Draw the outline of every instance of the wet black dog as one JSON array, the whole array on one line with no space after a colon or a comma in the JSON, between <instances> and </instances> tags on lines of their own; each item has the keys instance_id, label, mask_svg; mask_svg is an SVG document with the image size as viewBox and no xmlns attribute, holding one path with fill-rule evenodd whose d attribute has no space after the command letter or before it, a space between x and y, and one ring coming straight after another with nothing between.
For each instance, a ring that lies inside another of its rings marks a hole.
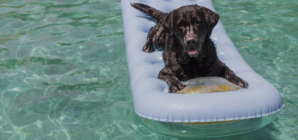
<instances>
[{"instance_id":1,"label":"wet black dog","mask_svg":"<svg viewBox=\"0 0 298 140\"><path fill-rule=\"evenodd\" d=\"M132 6L155 19L158 23L150 31L148 35L146 45L142 48L146 52L153 52L154 48L165 47L165 51L163 53L163 59L165 63L165 67L160 72L158 78L167 82L169 86L169 92L172 93L182 89L186 86L180 82L195 78L207 76L220 76L239 86L244 88L248 86L248 83L239 77L222 62L218 58L214 44L210 37L212 31L219 19L219 15L207 8L196 5L183 6L168 13L164 13L149 6L144 4L134 3Z\"/></svg>"}]
</instances>

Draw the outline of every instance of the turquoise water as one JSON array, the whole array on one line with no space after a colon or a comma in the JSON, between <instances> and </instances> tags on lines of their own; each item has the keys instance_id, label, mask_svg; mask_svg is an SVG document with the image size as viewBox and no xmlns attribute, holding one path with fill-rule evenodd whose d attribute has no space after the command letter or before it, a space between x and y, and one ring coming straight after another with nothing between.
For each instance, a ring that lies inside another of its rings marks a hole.
<instances>
[{"instance_id":1,"label":"turquoise water","mask_svg":"<svg viewBox=\"0 0 298 140\"><path fill-rule=\"evenodd\" d=\"M45 139L52 140L67 140L71 139L84 140L98 139L107 140L115 139L122 140L142 139L183 140L183 138L170 137L161 135L145 128L135 115L129 85L129 77L127 67L120 4L120 0L42 0L29 0L25 1L15 0L1 0L0 6L0 139L23 140L41 140ZM244 58L252 68L270 82L276 86L281 93L285 106L280 115L274 122L256 131L240 135L211 139L214 140L289 140L298 138L298 93L298 67L297 63L298 55L298 29L297 4L296 0L281 1L277 0L237 0L233 1L223 0L213 0L214 5L229 35Z\"/></svg>"}]
</instances>

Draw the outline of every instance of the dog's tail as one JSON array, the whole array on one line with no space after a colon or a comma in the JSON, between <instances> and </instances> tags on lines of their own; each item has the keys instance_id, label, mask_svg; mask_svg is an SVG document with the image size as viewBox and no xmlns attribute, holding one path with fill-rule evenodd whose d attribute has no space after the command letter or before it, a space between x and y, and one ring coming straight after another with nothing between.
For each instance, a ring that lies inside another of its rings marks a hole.
<instances>
[{"instance_id":1,"label":"dog's tail","mask_svg":"<svg viewBox=\"0 0 298 140\"><path fill-rule=\"evenodd\" d=\"M150 16L156 20L157 22L161 21L159 20L167 14L165 13L164 13L156 9L144 4L138 3L134 3L132 4L131 5L131 6L141 11Z\"/></svg>"}]
</instances>

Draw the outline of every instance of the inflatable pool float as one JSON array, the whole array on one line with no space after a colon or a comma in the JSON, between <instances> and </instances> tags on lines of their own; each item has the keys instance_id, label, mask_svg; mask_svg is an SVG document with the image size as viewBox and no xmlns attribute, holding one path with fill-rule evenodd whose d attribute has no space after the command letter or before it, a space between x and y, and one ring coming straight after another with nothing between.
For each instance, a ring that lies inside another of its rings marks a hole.
<instances>
[{"instance_id":1,"label":"inflatable pool float","mask_svg":"<svg viewBox=\"0 0 298 140\"><path fill-rule=\"evenodd\" d=\"M168 13L181 6L195 4L206 7L216 12L210 0L122 0L121 4L125 41L127 60L130 78L131 91L133 99L135 111L144 125L157 132L168 135L182 137L214 137L232 135L255 130L260 128L268 124L275 119L279 112L283 107L282 99L277 89L254 71L245 61L239 53L227 34L220 20L213 30L211 38L216 45L219 59L223 62L240 77L249 83L249 87L232 91L225 91L226 87L222 88L224 92L220 92L196 94L178 94L168 93L168 85L163 81L157 78L160 70L164 67L164 63L162 59L162 51L155 51L151 53L142 52L142 48L146 42L147 35L151 27L157 23L150 17L132 7L130 3L143 3L162 11Z\"/></svg>"}]
</instances>

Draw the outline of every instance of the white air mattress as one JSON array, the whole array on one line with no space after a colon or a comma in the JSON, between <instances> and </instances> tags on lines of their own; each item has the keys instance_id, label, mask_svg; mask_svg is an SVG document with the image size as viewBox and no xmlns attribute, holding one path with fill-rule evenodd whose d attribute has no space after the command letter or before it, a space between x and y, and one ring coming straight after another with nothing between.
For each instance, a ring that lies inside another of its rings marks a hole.
<instances>
[{"instance_id":1,"label":"white air mattress","mask_svg":"<svg viewBox=\"0 0 298 140\"><path fill-rule=\"evenodd\" d=\"M156 51L152 53L143 52L142 48L145 44L149 30L156 24L154 20L143 13L137 10L130 5L132 3L143 3L153 7L159 10L167 13L181 6L195 4L206 7L216 12L211 1L211 0L143 0L136 1L134 0L122 0L121 3L126 50L130 79L131 90L134 103L135 112L140 116L148 119L166 122L212 122L221 121L238 120L261 117L276 113L282 109L283 105L282 99L277 89L253 70L245 61L239 53L227 34L223 25L220 20L212 32L211 39L215 42L219 59L223 62L239 76L249 83L248 88L235 91L199 94L175 94L167 92L168 85L163 81L157 78L160 70L164 67L164 63L162 59L162 51Z\"/></svg>"}]
</instances>

